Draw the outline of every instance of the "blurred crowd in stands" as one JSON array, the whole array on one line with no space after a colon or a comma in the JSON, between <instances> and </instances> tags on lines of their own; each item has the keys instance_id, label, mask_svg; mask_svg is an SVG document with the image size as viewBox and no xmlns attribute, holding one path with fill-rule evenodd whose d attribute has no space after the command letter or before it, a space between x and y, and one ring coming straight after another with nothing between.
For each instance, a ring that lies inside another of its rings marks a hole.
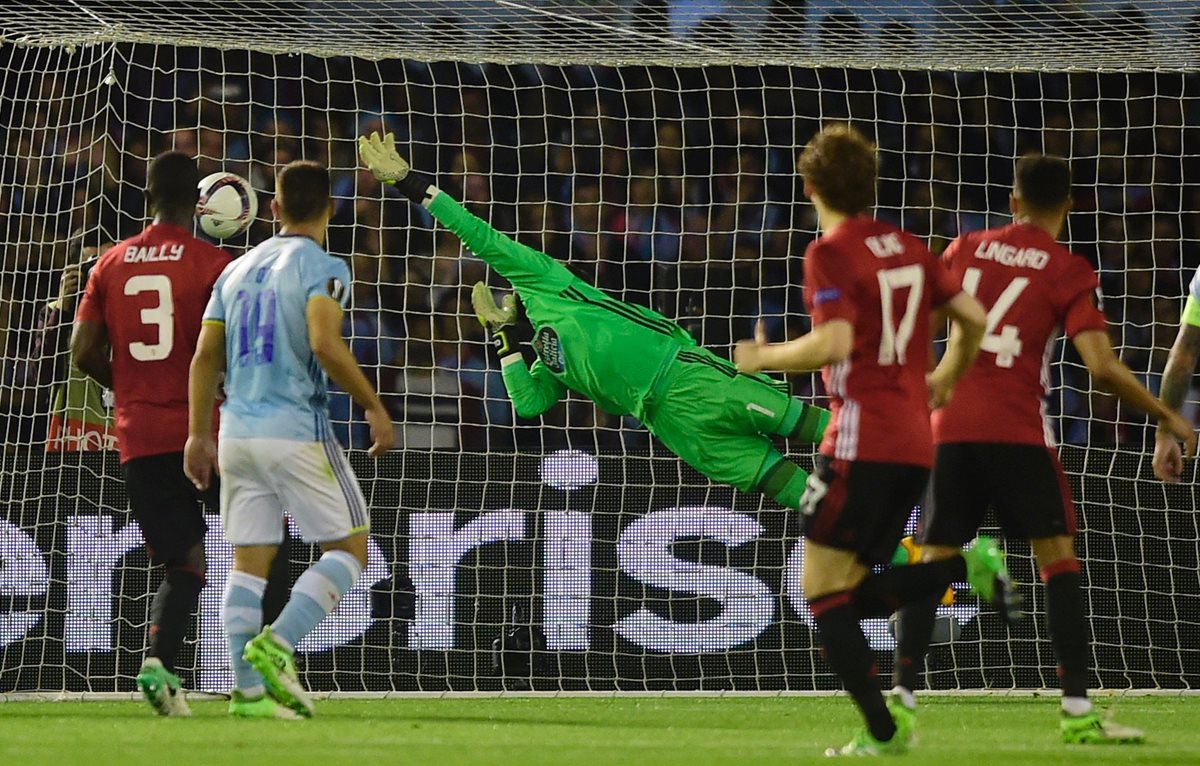
<instances>
[{"instance_id":1,"label":"blurred crowd in stands","mask_svg":"<svg viewBox=\"0 0 1200 766\"><path fill-rule=\"evenodd\" d=\"M354 138L372 130L391 130L412 162L504 232L571 264L612 295L662 311L720 354L764 317L774 341L805 331L800 262L817 226L793 167L803 143L823 122L848 119L879 142L881 171L878 215L922 235L938 251L958 233L1006 221L1013 159L1026 151L1046 151L1072 159L1077 193L1066 239L1100 269L1104 306L1122 357L1156 387L1190 276L1200 261L1200 79L1173 73L938 73L768 67L681 69L424 64L124 45L113 66L120 88L99 84L109 63L84 50L51 52L5 47L1 109L10 115L0 143L0 437L8 447L44 444L53 387L66 379L64 333L73 296L59 295L61 275L84 251L133 235L145 224L144 180L147 158L172 147L198 156L203 173L223 169L247 176L260 194L260 220L243 236L223 243L235 255L272 234L268 201L277 168L298 157L330 164L337 206L327 247L350 262L356 282L345 326L357 358L372 370L410 448L504 449L540 445L632 449L649 441L638 426L572 398L537 423L516 423L469 303L469 288L478 279L504 284L426 216L357 167ZM1049 401L1064 442L1134 442L1146 437L1141 415L1124 413L1074 371L1069 350L1054 372L1066 387ZM362 447L366 429L343 394L334 403L343 441ZM820 382L808 375L793 380L800 395L822 398Z\"/></svg>"}]
</instances>

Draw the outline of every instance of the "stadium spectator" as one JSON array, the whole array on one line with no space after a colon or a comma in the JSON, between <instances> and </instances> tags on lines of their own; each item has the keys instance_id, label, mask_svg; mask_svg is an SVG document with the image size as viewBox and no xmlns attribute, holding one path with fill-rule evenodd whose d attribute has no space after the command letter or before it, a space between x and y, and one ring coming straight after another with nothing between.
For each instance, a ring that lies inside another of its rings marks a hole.
<instances>
[{"instance_id":1,"label":"stadium spectator","mask_svg":"<svg viewBox=\"0 0 1200 766\"><path fill-rule=\"evenodd\" d=\"M37 369L36 382L39 387L50 387L51 404L47 451L117 450L116 432L113 426L108 391L81 371L70 359L70 327L89 272L95 265L100 253L107 251L114 243L103 243L99 246L80 247L80 262L66 265L60 277L59 297L43 308L37 341L33 350L31 366Z\"/></svg>"}]
</instances>

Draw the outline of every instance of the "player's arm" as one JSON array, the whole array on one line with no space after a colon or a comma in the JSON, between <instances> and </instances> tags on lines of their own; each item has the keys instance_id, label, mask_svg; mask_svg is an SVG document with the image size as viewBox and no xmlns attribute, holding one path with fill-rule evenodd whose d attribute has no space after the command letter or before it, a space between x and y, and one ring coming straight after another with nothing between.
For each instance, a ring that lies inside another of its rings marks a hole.
<instances>
[{"instance_id":1,"label":"player's arm","mask_svg":"<svg viewBox=\"0 0 1200 766\"><path fill-rule=\"evenodd\" d=\"M334 382L351 396L354 402L364 410L371 432L373 444L368 451L371 456L378 456L390 448L393 442L393 425L391 417L362 371L342 336L343 309L336 299L322 295L316 295L309 298L306 309L306 320L311 350L320 365Z\"/></svg>"},{"instance_id":2,"label":"player's arm","mask_svg":"<svg viewBox=\"0 0 1200 766\"><path fill-rule=\"evenodd\" d=\"M74 326L70 343L72 361L80 370L106 388L112 388L112 368L106 326L101 322L86 320L78 320Z\"/></svg>"},{"instance_id":3,"label":"player's arm","mask_svg":"<svg viewBox=\"0 0 1200 766\"><path fill-rule=\"evenodd\" d=\"M503 381L517 416L521 418L536 418L545 412L562 399L566 392L566 387L553 376L540 360L535 360L532 366L528 365L520 353L513 352L501 360Z\"/></svg>"},{"instance_id":4,"label":"player's arm","mask_svg":"<svg viewBox=\"0 0 1200 766\"><path fill-rule=\"evenodd\" d=\"M847 319L832 319L816 326L809 333L787 342L775 344L768 343L764 324L760 321L757 325L754 339L739 341L734 348L734 361L740 372L750 373L766 370L785 372L803 372L815 370L845 360L852 352L854 340L853 324Z\"/></svg>"},{"instance_id":5,"label":"player's arm","mask_svg":"<svg viewBox=\"0 0 1200 766\"><path fill-rule=\"evenodd\" d=\"M1200 301L1189 294L1180 328L1172 347L1163 373L1160 391L1160 398L1164 406L1175 412L1180 412L1194 375L1200 354ZM1156 434L1156 442L1153 461L1154 474L1161 480L1174 483L1181 480L1183 467L1182 456L1178 440L1160 425Z\"/></svg>"},{"instance_id":6,"label":"player's arm","mask_svg":"<svg viewBox=\"0 0 1200 766\"><path fill-rule=\"evenodd\" d=\"M213 410L215 405L220 373L225 369L225 330L223 321L209 319L204 321L197 342L197 347L190 365L188 386L189 416L188 436L184 450L184 472L199 490L206 490L217 467L217 456L213 428Z\"/></svg>"},{"instance_id":7,"label":"player's arm","mask_svg":"<svg viewBox=\"0 0 1200 766\"><path fill-rule=\"evenodd\" d=\"M76 316L70 342L71 359L74 365L106 388L112 388L112 371L108 332L104 319L105 283L102 275L103 261L91 270Z\"/></svg>"},{"instance_id":8,"label":"player's arm","mask_svg":"<svg viewBox=\"0 0 1200 766\"><path fill-rule=\"evenodd\" d=\"M934 315L942 315L950 321L951 328L946 350L938 364L927 377L931 408L936 409L946 404L949 400L953 387L974 361L978 353L986 328L986 313L979 301L965 292L959 292L947 302L938 308Z\"/></svg>"},{"instance_id":9,"label":"player's arm","mask_svg":"<svg viewBox=\"0 0 1200 766\"><path fill-rule=\"evenodd\" d=\"M1195 450L1196 438L1192 425L1176 411L1152 395L1137 379L1129 369L1116 355L1105 331L1093 329L1076 334L1071 340L1097 385L1112 392L1123 402L1143 411L1158 421L1160 430L1184 443L1186 454L1190 456Z\"/></svg>"},{"instance_id":10,"label":"player's arm","mask_svg":"<svg viewBox=\"0 0 1200 766\"><path fill-rule=\"evenodd\" d=\"M541 283L549 276L558 276L570 281L571 274L564 266L545 254L519 243L496 230L483 220L470 213L457 201L434 185L430 177L412 170L408 162L396 152L392 133L381 138L377 133L359 138L359 153L363 162L381 182L392 184L405 196L415 203L424 206L438 221L462 240L465 246L517 287Z\"/></svg>"},{"instance_id":11,"label":"player's arm","mask_svg":"<svg viewBox=\"0 0 1200 766\"><path fill-rule=\"evenodd\" d=\"M812 317L812 331L800 337L780 344L768 344L763 322L757 323L754 339L737 342L734 349L734 361L740 371L748 373L766 370L801 372L814 370L843 361L851 355L854 345L854 330L857 314L853 298L856 288L852 276L839 260L839 253L817 241L809 245L804 260L805 301Z\"/></svg>"}]
</instances>

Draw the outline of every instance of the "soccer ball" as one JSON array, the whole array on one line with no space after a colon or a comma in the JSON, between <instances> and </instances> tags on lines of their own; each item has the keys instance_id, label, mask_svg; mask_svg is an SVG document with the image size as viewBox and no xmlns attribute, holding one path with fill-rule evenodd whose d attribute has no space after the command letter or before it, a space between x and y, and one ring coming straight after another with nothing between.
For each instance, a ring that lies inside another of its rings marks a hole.
<instances>
[{"instance_id":1,"label":"soccer ball","mask_svg":"<svg viewBox=\"0 0 1200 766\"><path fill-rule=\"evenodd\" d=\"M244 231L253 221L257 213L258 204L257 197L247 180L235 174L226 172L217 172L204 177L198 184L200 195L197 205L197 216L202 230L211 237L222 239L234 236Z\"/></svg>"}]
</instances>

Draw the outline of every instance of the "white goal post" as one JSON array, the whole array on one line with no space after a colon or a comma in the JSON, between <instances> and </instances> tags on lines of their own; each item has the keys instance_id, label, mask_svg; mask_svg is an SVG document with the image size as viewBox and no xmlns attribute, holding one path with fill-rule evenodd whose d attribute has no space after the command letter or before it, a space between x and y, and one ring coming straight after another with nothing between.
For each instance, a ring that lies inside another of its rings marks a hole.
<instances>
[{"instance_id":1,"label":"white goal post","mask_svg":"<svg viewBox=\"0 0 1200 766\"><path fill-rule=\"evenodd\" d=\"M1200 252L1200 18L1191 2L1090 2L685 0L307 0L27 0L0 19L0 695L129 693L142 656L153 573L131 521L105 420L112 400L70 369L65 348L74 296L59 289L64 270L145 225L145 163L170 147L198 156L202 174L223 169L248 177L260 195L259 219L246 235L222 243L236 254L269 235L274 170L291 159L312 158L331 167L337 208L328 244L354 271L351 347L373 374L399 426L400 449L377 463L364 458L365 423L339 395L333 412L372 506L371 559L360 584L300 648L306 684L323 693L827 692L838 685L821 658L799 587L798 519L770 502L709 483L657 445L639 425L571 397L536 421L516 420L468 300L475 280L504 283L429 219L358 169L353 140L364 131L390 129L413 163L504 231L573 265L613 296L663 312L722 355L762 317L776 340L806 329L799 261L816 228L793 171L800 147L826 121L851 121L880 145L879 214L942 247L960 232L1004 222L1014 159L1026 151L1048 151L1072 160L1077 193L1066 239L1097 266L1113 337L1124 360L1155 390ZM1078 504L1096 684L1104 690L1181 692L1200 689L1200 537L1194 479L1166 488L1149 471L1150 425L1093 387L1062 343L1053 352L1054 391L1048 402ZM943 613L958 624L955 640L933 647L926 682L932 689L1018 693L1057 686L1040 590L1027 545L1007 546L1033 615L1011 633L964 591ZM230 684L218 609L230 554L210 516L208 586L181 664L188 687L220 693ZM894 643L884 620L866 625L884 670ZM798 394L825 401L814 376L792 379ZM532 653L503 648L508 633L539 645ZM808 466L813 448L790 444L792 457ZM312 552L298 545L297 572Z\"/></svg>"}]
</instances>

